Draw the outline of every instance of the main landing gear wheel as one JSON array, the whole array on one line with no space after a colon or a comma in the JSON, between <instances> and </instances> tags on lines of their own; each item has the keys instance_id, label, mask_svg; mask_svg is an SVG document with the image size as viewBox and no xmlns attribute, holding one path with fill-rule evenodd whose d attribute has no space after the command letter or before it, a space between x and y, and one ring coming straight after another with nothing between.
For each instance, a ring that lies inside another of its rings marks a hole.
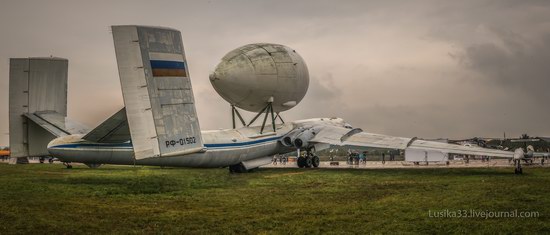
<instances>
[{"instance_id":1,"label":"main landing gear wheel","mask_svg":"<svg viewBox=\"0 0 550 235\"><path fill-rule=\"evenodd\" d=\"M244 165L242 163L238 163L240 164L237 164L229 166L229 172L232 173L245 173L249 171L244 167Z\"/></svg>"},{"instance_id":2,"label":"main landing gear wheel","mask_svg":"<svg viewBox=\"0 0 550 235\"><path fill-rule=\"evenodd\" d=\"M316 168L319 167L320 163L320 160L318 156L314 156L310 159L312 159L312 166Z\"/></svg>"},{"instance_id":3,"label":"main landing gear wheel","mask_svg":"<svg viewBox=\"0 0 550 235\"><path fill-rule=\"evenodd\" d=\"M313 165L312 158L309 156L308 156L304 159L306 159L305 163L305 167L307 168L311 168Z\"/></svg>"},{"instance_id":4,"label":"main landing gear wheel","mask_svg":"<svg viewBox=\"0 0 550 235\"><path fill-rule=\"evenodd\" d=\"M310 153L307 153L306 156L299 156L297 160L297 164L299 168L307 168L318 167L320 163L319 157L314 155Z\"/></svg>"},{"instance_id":5,"label":"main landing gear wheel","mask_svg":"<svg viewBox=\"0 0 550 235\"><path fill-rule=\"evenodd\" d=\"M299 168L303 168L306 167L306 163L307 165L306 160L307 162L306 158L306 157L299 156L297 160L297 164Z\"/></svg>"}]
</instances>

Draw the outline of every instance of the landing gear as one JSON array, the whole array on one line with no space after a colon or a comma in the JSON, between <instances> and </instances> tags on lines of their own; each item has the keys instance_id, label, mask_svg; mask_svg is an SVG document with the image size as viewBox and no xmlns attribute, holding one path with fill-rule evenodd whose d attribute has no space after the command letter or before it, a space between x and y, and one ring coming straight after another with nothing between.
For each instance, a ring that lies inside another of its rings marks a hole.
<instances>
[{"instance_id":1,"label":"landing gear","mask_svg":"<svg viewBox=\"0 0 550 235\"><path fill-rule=\"evenodd\" d=\"M39 157L39 161L41 164L45 162L45 158L43 157Z\"/></svg>"},{"instance_id":2,"label":"landing gear","mask_svg":"<svg viewBox=\"0 0 550 235\"><path fill-rule=\"evenodd\" d=\"M312 166L316 168L319 167L320 161L319 157L314 155L311 159L312 159Z\"/></svg>"},{"instance_id":3,"label":"landing gear","mask_svg":"<svg viewBox=\"0 0 550 235\"><path fill-rule=\"evenodd\" d=\"M306 157L300 156L299 156L297 160L297 164L299 168L303 168L307 166L307 155Z\"/></svg>"},{"instance_id":4,"label":"landing gear","mask_svg":"<svg viewBox=\"0 0 550 235\"><path fill-rule=\"evenodd\" d=\"M316 168L319 166L320 162L320 161L319 157L315 155L309 150L308 149L305 156L299 156L297 160L297 164L299 168L310 168L314 167Z\"/></svg>"},{"instance_id":5,"label":"landing gear","mask_svg":"<svg viewBox=\"0 0 550 235\"><path fill-rule=\"evenodd\" d=\"M517 159L518 160L514 160L515 166L515 174L522 174L521 160Z\"/></svg>"},{"instance_id":6,"label":"landing gear","mask_svg":"<svg viewBox=\"0 0 550 235\"><path fill-rule=\"evenodd\" d=\"M70 162L63 162L63 165L66 166L67 169L72 169L72 164L71 166Z\"/></svg>"},{"instance_id":7,"label":"landing gear","mask_svg":"<svg viewBox=\"0 0 550 235\"><path fill-rule=\"evenodd\" d=\"M238 163L240 164L237 164L229 166L229 172L232 173L247 173L248 171L244 166L242 163Z\"/></svg>"}]
</instances>

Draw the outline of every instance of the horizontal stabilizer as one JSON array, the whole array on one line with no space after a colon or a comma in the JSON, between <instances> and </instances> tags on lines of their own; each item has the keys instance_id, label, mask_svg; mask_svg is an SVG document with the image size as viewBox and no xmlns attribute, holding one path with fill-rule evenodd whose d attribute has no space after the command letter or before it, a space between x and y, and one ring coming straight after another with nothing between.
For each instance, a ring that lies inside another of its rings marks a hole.
<instances>
[{"instance_id":1,"label":"horizontal stabilizer","mask_svg":"<svg viewBox=\"0 0 550 235\"><path fill-rule=\"evenodd\" d=\"M110 117L98 126L83 137L83 139L94 142L103 143L122 143L130 141L131 139L125 108L122 109Z\"/></svg>"},{"instance_id":2,"label":"horizontal stabilizer","mask_svg":"<svg viewBox=\"0 0 550 235\"><path fill-rule=\"evenodd\" d=\"M86 133L87 130L88 129L81 124L74 122L68 120L65 116L54 111L41 111L43 112L28 113L24 114L25 117L53 135L59 137L74 134L81 134Z\"/></svg>"},{"instance_id":3,"label":"horizontal stabilizer","mask_svg":"<svg viewBox=\"0 0 550 235\"><path fill-rule=\"evenodd\" d=\"M28 113L24 115L30 120L50 133L55 136L58 137L69 135L70 135L70 133L54 124L45 120L39 116L33 113L34 114L28 114ZM60 116L63 118L65 117Z\"/></svg>"}]
</instances>

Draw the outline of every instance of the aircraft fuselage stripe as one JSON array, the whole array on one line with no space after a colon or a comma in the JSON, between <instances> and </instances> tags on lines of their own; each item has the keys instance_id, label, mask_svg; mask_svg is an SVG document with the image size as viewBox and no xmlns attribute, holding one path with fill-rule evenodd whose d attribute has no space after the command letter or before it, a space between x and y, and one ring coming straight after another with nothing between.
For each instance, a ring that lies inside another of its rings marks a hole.
<instances>
[{"instance_id":1,"label":"aircraft fuselage stripe","mask_svg":"<svg viewBox=\"0 0 550 235\"><path fill-rule=\"evenodd\" d=\"M132 149L133 147L131 143L115 144L88 143L73 143L69 144L63 144L55 146L49 148L70 148L77 149L75 148L96 147L106 148L123 149ZM235 148L251 146L272 141L277 140L281 137L273 137L269 138L251 141L246 142L226 143L222 143L204 144L206 148L212 148L216 149L229 148L235 147Z\"/></svg>"}]
</instances>

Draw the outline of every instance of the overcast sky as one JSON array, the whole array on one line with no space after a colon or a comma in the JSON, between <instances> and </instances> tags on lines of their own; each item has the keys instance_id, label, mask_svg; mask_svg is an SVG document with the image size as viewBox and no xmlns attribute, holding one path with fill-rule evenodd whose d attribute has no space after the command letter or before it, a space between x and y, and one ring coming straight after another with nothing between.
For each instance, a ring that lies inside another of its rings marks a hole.
<instances>
[{"instance_id":1,"label":"overcast sky","mask_svg":"<svg viewBox=\"0 0 550 235\"><path fill-rule=\"evenodd\" d=\"M230 107L212 88L208 76L225 53L242 45L259 42L284 44L296 50L306 61L310 74L310 87L307 95L297 107L282 114L286 120L337 116L366 131L408 137L443 137L458 138L478 136L517 136L523 134L550 136L550 1L440 1L295 1L215 1L52 1L0 0L0 111L0 145L8 144L8 89L9 57L55 56L69 58L68 117L94 127L123 106L110 26L124 24L167 26L182 31L201 127L205 129L230 128Z\"/></svg>"}]
</instances>

